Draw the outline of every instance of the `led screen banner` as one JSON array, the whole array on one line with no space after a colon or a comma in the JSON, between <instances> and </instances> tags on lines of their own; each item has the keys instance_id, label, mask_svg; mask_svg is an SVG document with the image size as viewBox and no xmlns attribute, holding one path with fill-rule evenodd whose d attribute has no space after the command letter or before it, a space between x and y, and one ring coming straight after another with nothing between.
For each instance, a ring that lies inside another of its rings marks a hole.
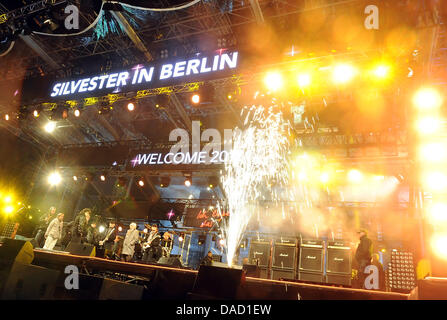
<instances>
[{"instance_id":1,"label":"led screen banner","mask_svg":"<svg viewBox=\"0 0 447 320\"><path fill-rule=\"evenodd\" d=\"M27 100L38 98L43 99L47 102L73 100L91 97L98 97L114 93L122 93L169 86L192 82L211 80L230 76L234 74L240 65L240 56L238 51L220 50L212 53L198 53L188 58L178 58L157 62L134 65L104 73L92 73L76 77L64 79L55 79L47 78L27 80L24 84L24 93L28 91Z\"/></svg>"},{"instance_id":2,"label":"led screen banner","mask_svg":"<svg viewBox=\"0 0 447 320\"><path fill-rule=\"evenodd\" d=\"M219 225L222 219L229 217L229 213L224 211L220 212L215 208L211 209L201 208L188 208L186 211L186 215L184 219L184 225L188 227L205 228L212 228L214 224Z\"/></svg>"}]
</instances>

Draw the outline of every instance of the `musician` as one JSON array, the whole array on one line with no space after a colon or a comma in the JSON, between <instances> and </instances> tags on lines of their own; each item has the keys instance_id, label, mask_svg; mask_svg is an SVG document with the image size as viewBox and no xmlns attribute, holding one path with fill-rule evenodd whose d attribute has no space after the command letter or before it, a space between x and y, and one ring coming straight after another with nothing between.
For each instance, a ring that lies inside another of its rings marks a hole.
<instances>
[{"instance_id":1,"label":"musician","mask_svg":"<svg viewBox=\"0 0 447 320\"><path fill-rule=\"evenodd\" d=\"M55 218L56 218L56 207L50 207L48 213L44 214L40 217L35 236L35 240L39 247L42 247L45 240L44 239L44 235L51 221Z\"/></svg>"},{"instance_id":2,"label":"musician","mask_svg":"<svg viewBox=\"0 0 447 320\"><path fill-rule=\"evenodd\" d=\"M212 264L213 259L212 256L213 256L211 251L208 251L207 256L204 257L201 262L200 265L211 266Z\"/></svg>"},{"instance_id":3,"label":"musician","mask_svg":"<svg viewBox=\"0 0 447 320\"><path fill-rule=\"evenodd\" d=\"M136 223L130 223L130 228L127 232L124 240L123 245L121 256L121 261L125 261L127 262L131 261L135 251L135 246L136 244L139 240L139 231L135 228L137 227Z\"/></svg>"},{"instance_id":4,"label":"musician","mask_svg":"<svg viewBox=\"0 0 447 320\"><path fill-rule=\"evenodd\" d=\"M73 224L72 231L72 239L71 241L79 243L83 243L87 242L87 235L89 224L90 217L92 212L92 210L88 208L84 208L84 209L80 211Z\"/></svg>"},{"instance_id":5,"label":"musician","mask_svg":"<svg viewBox=\"0 0 447 320\"><path fill-rule=\"evenodd\" d=\"M115 253L113 249L114 247L116 235L116 227L115 229L116 224L115 221L110 221L107 229L105 232L104 238L99 241L99 245L104 248L105 252L105 257L109 259L111 259Z\"/></svg>"},{"instance_id":6,"label":"musician","mask_svg":"<svg viewBox=\"0 0 447 320\"><path fill-rule=\"evenodd\" d=\"M145 263L154 263L158 261L162 255L162 250L160 245L161 239L161 238L158 232L158 226L155 224L151 226L151 231L146 237L143 247L144 252L142 260Z\"/></svg>"},{"instance_id":7,"label":"musician","mask_svg":"<svg viewBox=\"0 0 447 320\"><path fill-rule=\"evenodd\" d=\"M87 233L86 238L87 243L88 243L92 245L97 246L99 242L99 235L96 222L94 220L87 229Z\"/></svg>"},{"instance_id":8,"label":"musician","mask_svg":"<svg viewBox=\"0 0 447 320\"><path fill-rule=\"evenodd\" d=\"M355 254L355 258L358 264L358 272L360 284L361 288L365 288L364 287L365 274L364 273L365 267L371 263L373 248L372 241L368 237L368 233L366 229L361 229L357 232L359 235L359 239L360 241L357 247Z\"/></svg>"},{"instance_id":9,"label":"musician","mask_svg":"<svg viewBox=\"0 0 447 320\"><path fill-rule=\"evenodd\" d=\"M166 233L165 231L161 240L162 256L167 257L171 256L170 255L172 243L172 234L166 231Z\"/></svg>"},{"instance_id":10,"label":"musician","mask_svg":"<svg viewBox=\"0 0 447 320\"><path fill-rule=\"evenodd\" d=\"M62 235L63 223L64 215L63 213L59 213L56 218L53 219L50 223L47 229L45 234L45 238L46 240L43 248L46 249L53 250L54 247L59 239L61 239Z\"/></svg>"}]
</instances>

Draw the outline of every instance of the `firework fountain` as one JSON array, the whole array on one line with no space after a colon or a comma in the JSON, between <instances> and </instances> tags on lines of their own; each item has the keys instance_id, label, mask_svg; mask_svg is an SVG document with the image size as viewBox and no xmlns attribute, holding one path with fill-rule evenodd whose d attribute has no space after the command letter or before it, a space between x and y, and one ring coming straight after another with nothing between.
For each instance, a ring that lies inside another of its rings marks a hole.
<instances>
[{"instance_id":1,"label":"firework fountain","mask_svg":"<svg viewBox=\"0 0 447 320\"><path fill-rule=\"evenodd\" d=\"M248 223L257 209L259 200L278 201L285 192L282 187L288 184L288 166L289 142L288 136L290 127L283 117L281 112L276 112L274 107L253 106L249 108L245 108L242 112L244 123L243 127L235 130L233 136L233 146L229 160L225 166L225 171L222 177L222 184L227 199L225 205L229 213L229 217L221 227L221 233L225 240L228 265L232 266L236 252Z\"/></svg>"}]
</instances>

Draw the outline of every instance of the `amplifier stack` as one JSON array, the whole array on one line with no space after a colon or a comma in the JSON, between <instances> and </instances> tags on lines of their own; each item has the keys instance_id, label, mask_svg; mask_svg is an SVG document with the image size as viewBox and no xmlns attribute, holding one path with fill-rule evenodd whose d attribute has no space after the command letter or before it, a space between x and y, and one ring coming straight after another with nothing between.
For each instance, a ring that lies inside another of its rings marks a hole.
<instances>
[{"instance_id":1,"label":"amplifier stack","mask_svg":"<svg viewBox=\"0 0 447 320\"><path fill-rule=\"evenodd\" d=\"M341 241L329 241L327 248L327 256L326 279L327 284L335 284L340 285L351 286L351 276L352 272L351 267L351 249L348 242L346 243L340 240Z\"/></svg>"},{"instance_id":2,"label":"amplifier stack","mask_svg":"<svg viewBox=\"0 0 447 320\"><path fill-rule=\"evenodd\" d=\"M274 280L285 279L289 279L291 280L296 279L297 253L296 239L292 238L280 238L275 240L275 243L273 249L272 272L270 277Z\"/></svg>"},{"instance_id":3,"label":"amplifier stack","mask_svg":"<svg viewBox=\"0 0 447 320\"><path fill-rule=\"evenodd\" d=\"M299 263L298 276L298 280L307 282L322 283L324 282L324 276L323 272L324 266L324 244L323 240L304 240L302 239L300 243Z\"/></svg>"},{"instance_id":4,"label":"amplifier stack","mask_svg":"<svg viewBox=\"0 0 447 320\"><path fill-rule=\"evenodd\" d=\"M271 240L267 238L262 238L256 237L258 238L252 238L249 253L249 263L253 265L257 265L260 269L260 278L268 278L269 274L270 261L271 251Z\"/></svg>"}]
</instances>

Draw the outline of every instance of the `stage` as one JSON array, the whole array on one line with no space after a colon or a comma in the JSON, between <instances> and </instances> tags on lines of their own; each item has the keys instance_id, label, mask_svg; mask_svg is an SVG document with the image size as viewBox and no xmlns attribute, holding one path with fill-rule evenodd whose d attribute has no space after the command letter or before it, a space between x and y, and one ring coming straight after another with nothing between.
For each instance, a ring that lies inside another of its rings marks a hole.
<instances>
[{"instance_id":1,"label":"stage","mask_svg":"<svg viewBox=\"0 0 447 320\"><path fill-rule=\"evenodd\" d=\"M182 268L174 268L165 266L123 262L109 260L93 257L56 253L35 249L33 265L57 270L62 273L68 265L78 266L80 274L90 275L112 273L129 276L127 283L142 281L147 284L146 292L142 297L146 299L192 299L190 295L199 271ZM238 300L366 300L407 300L409 295L396 293L373 291L311 284L246 277L239 287L234 298ZM64 294L63 299L68 297ZM80 290L82 291L82 280Z\"/></svg>"}]
</instances>

